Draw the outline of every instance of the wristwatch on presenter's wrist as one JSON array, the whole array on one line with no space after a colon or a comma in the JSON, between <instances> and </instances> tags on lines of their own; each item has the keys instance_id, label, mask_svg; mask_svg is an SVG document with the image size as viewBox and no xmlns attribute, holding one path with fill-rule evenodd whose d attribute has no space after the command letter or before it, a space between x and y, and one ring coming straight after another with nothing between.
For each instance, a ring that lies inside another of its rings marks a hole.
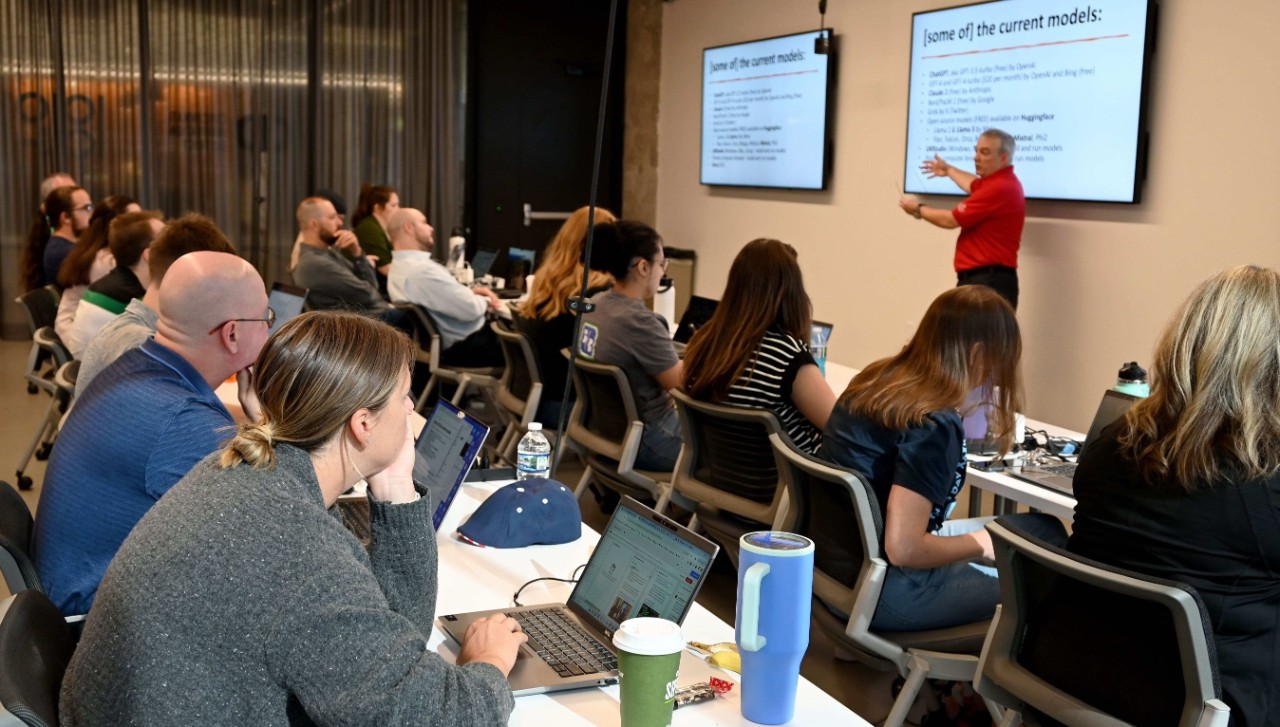
<instances>
[{"instance_id":1,"label":"wristwatch on presenter's wrist","mask_svg":"<svg viewBox=\"0 0 1280 727\"><path fill-rule=\"evenodd\" d=\"M922 211L925 206L926 205L920 204L915 211L914 215L916 219L922 219Z\"/></svg>"}]
</instances>

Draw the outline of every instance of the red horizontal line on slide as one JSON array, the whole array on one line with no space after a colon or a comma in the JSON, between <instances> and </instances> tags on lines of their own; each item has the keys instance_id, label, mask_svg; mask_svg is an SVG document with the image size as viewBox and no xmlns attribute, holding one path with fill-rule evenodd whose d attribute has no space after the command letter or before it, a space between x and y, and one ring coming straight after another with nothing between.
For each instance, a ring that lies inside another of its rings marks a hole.
<instances>
[{"instance_id":1,"label":"red horizontal line on slide","mask_svg":"<svg viewBox=\"0 0 1280 727\"><path fill-rule=\"evenodd\" d=\"M727 79L712 81L712 83L722 83L735 82L749 80L754 80L777 77L800 75L809 74L819 72L816 70L806 70L806 71L779 73L748 77L744 77Z\"/></svg>"},{"instance_id":2,"label":"red horizontal line on slide","mask_svg":"<svg viewBox=\"0 0 1280 727\"><path fill-rule=\"evenodd\" d=\"M1061 41L1045 42L1036 44L1012 46L1008 47L966 51L948 54L924 56L920 59L938 59L966 55L1007 51L1067 44L1125 38L1131 35L1126 33L1116 35L1102 36Z\"/></svg>"}]
</instances>

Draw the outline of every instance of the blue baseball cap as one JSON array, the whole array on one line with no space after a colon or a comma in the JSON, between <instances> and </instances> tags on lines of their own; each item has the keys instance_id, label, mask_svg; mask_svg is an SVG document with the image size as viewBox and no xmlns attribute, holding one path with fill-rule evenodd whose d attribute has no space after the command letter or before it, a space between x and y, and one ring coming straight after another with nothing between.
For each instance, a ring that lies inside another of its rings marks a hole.
<instances>
[{"instance_id":1,"label":"blue baseball cap","mask_svg":"<svg viewBox=\"0 0 1280 727\"><path fill-rule=\"evenodd\" d=\"M514 548L537 544L561 544L577 540L581 534L581 515L577 500L570 489L558 481L540 477L522 480L501 488L483 502L458 531L464 541L483 547Z\"/></svg>"}]
</instances>

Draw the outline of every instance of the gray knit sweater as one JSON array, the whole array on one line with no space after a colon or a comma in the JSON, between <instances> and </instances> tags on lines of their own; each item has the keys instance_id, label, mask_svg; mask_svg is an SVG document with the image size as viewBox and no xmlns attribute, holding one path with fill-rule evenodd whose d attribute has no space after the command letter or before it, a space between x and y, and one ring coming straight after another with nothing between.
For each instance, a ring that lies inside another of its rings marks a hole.
<instances>
[{"instance_id":1,"label":"gray knit sweater","mask_svg":"<svg viewBox=\"0 0 1280 727\"><path fill-rule=\"evenodd\" d=\"M426 647L435 612L437 551L428 498L398 506L370 501L372 543L369 554L324 505L309 455L288 445L278 445L275 469L218 468L215 454L198 465L141 519L108 568L62 689L61 716L63 725L494 725L507 723L515 702L501 671L489 664L450 665Z\"/></svg>"}]
</instances>

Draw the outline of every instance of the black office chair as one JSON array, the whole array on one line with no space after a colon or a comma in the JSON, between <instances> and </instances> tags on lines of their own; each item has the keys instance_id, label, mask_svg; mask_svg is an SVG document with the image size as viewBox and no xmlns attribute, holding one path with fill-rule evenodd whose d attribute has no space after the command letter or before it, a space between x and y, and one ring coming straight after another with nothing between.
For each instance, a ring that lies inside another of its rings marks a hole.
<instances>
[{"instance_id":1,"label":"black office chair","mask_svg":"<svg viewBox=\"0 0 1280 727\"><path fill-rule=\"evenodd\" d=\"M17 593L26 589L43 590L35 568L30 558L30 547L33 528L33 518L25 500L19 492L6 482L0 481L0 572L10 593Z\"/></svg>"},{"instance_id":2,"label":"black office chair","mask_svg":"<svg viewBox=\"0 0 1280 727\"><path fill-rule=\"evenodd\" d=\"M768 437L779 456L779 468L797 516L793 530L815 541L815 554L811 621L834 641L838 657L853 659L878 669L896 671L905 681L884 724L888 727L901 727L926 679L973 681L978 667L978 656L990 622L986 620L947 628L911 632L873 631L870 626L880 599L889 565L882 552L883 522L873 491L862 474L819 460L797 449L786 436L775 433ZM1001 709L991 700L985 700L992 715L1001 715ZM828 605L850 615L842 619Z\"/></svg>"},{"instance_id":3,"label":"black office chair","mask_svg":"<svg viewBox=\"0 0 1280 727\"><path fill-rule=\"evenodd\" d=\"M655 501L655 510L662 514L673 497L670 473L635 469L635 463L644 429L626 374L620 367L574 357L572 373L576 400L570 415L566 435L579 447L586 467L575 489L575 496L580 497L592 481L597 481L622 494ZM677 496L677 505L691 509L693 504Z\"/></svg>"},{"instance_id":4,"label":"black office chair","mask_svg":"<svg viewBox=\"0 0 1280 727\"><path fill-rule=\"evenodd\" d=\"M59 341L52 349L54 359L59 365L51 381L41 384L39 388L46 389L51 395L44 419L35 432L24 455L16 468L16 479L20 490L30 490L33 485L33 479L24 474L32 456L42 462L50 456L63 417L69 409L75 394L75 385L80 362L71 359L69 354ZM40 336L45 333L56 336L50 327L37 332L37 341L41 340Z\"/></svg>"},{"instance_id":5,"label":"black office chair","mask_svg":"<svg viewBox=\"0 0 1280 727\"><path fill-rule=\"evenodd\" d=\"M36 377L47 380L51 378L56 367L48 350L35 342L36 332L43 328L53 331L61 294L55 286L50 285L35 289L18 296L15 300L22 308L29 326L29 331L33 338L33 345L29 355L27 367L24 377L28 380L27 389L29 394L35 394L40 388L31 378Z\"/></svg>"},{"instance_id":6,"label":"black office chair","mask_svg":"<svg viewBox=\"0 0 1280 727\"><path fill-rule=\"evenodd\" d=\"M416 410L421 413L432 391L443 381L453 382L457 387L451 401L455 406L459 405L468 388L474 385L491 398L498 385L498 378L502 373L502 369L497 367L464 367L442 365L440 360L443 349L441 335L438 328L427 310L421 306L408 303L397 303L393 307L406 311L414 327L414 334L419 350L417 360L428 364L430 371L430 379L419 396L415 406Z\"/></svg>"},{"instance_id":7,"label":"black office chair","mask_svg":"<svg viewBox=\"0 0 1280 727\"><path fill-rule=\"evenodd\" d=\"M984 646L974 689L1010 710L1001 725L1015 725L1023 713L1067 724L1114 725L1177 725L1181 727L1224 727L1230 718L1229 709L1220 699L1214 642L1209 616L1195 590L1184 584L1150 577L1083 558L1039 540L1000 520L987 526L993 540L1002 599Z\"/></svg>"},{"instance_id":8,"label":"black office chair","mask_svg":"<svg viewBox=\"0 0 1280 727\"><path fill-rule=\"evenodd\" d=\"M58 703L61 684L76 644L70 629L55 605L40 591L28 589L11 596L0 604L0 725L26 725L32 727L52 727L59 723Z\"/></svg>"},{"instance_id":9,"label":"black office chair","mask_svg":"<svg viewBox=\"0 0 1280 727\"><path fill-rule=\"evenodd\" d=\"M682 391L672 390L682 427L683 445L673 473L674 491L695 504L696 523L721 545L733 564L737 564L740 537L745 533L760 530L787 530L792 519L786 494L769 438L771 434L786 435L774 414L770 410L718 405L694 400Z\"/></svg>"},{"instance_id":10,"label":"black office chair","mask_svg":"<svg viewBox=\"0 0 1280 727\"><path fill-rule=\"evenodd\" d=\"M500 408L507 413L508 426L497 446L498 453L506 460L510 460L515 452L520 439L527 431L528 426L534 419L540 403L543 388L536 358L529 338L521 332L510 329L495 321L491 326L501 346L506 364L498 384L495 397ZM544 422L544 431L548 423L553 430L556 422Z\"/></svg>"}]
</instances>

